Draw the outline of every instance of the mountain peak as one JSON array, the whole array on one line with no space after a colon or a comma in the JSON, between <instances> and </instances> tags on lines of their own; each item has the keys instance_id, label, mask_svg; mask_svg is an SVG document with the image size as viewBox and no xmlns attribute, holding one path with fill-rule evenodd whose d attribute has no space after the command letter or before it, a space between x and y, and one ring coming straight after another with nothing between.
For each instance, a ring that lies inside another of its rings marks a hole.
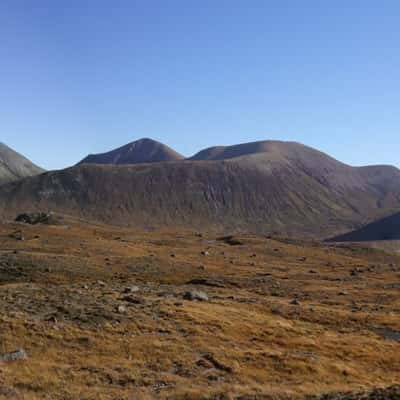
<instances>
[{"instance_id":1,"label":"mountain peak","mask_svg":"<svg viewBox=\"0 0 400 400\"><path fill-rule=\"evenodd\" d=\"M15 180L25 177L30 176L37 175L45 171L34 164L29 160L20 154L18 153L2 142L0 142L0 184L6 183Z\"/></svg>"},{"instance_id":2,"label":"mountain peak","mask_svg":"<svg viewBox=\"0 0 400 400\"><path fill-rule=\"evenodd\" d=\"M213 146L200 151L190 158L192 160L223 160L261 153L280 152L286 152L291 149L300 148L304 148L305 146L296 142L289 142L274 140L264 140L225 146Z\"/></svg>"},{"instance_id":3,"label":"mountain peak","mask_svg":"<svg viewBox=\"0 0 400 400\"><path fill-rule=\"evenodd\" d=\"M129 164L148 163L170 161L175 161L183 159L183 156L164 144L149 138L142 138L140 139L129 143L111 151L99 154L91 154L84 158L79 164L89 163L100 164Z\"/></svg>"}]
</instances>

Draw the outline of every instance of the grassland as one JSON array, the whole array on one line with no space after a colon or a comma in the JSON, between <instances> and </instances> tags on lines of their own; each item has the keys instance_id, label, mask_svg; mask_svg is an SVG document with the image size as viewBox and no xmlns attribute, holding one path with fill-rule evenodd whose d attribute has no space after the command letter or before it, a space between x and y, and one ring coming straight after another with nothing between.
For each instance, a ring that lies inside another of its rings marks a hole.
<instances>
[{"instance_id":1,"label":"grassland","mask_svg":"<svg viewBox=\"0 0 400 400\"><path fill-rule=\"evenodd\" d=\"M261 236L240 235L221 239L212 234L173 230L148 232L97 225L66 219L63 224L56 226L5 223L0 226L0 353L22 348L29 354L26 360L0 364L0 398L109 400L126 399L301 399L308 395L353 391L364 391L377 387L388 387L400 383L400 343L396 335L400 332L400 257L394 253L350 244L336 245ZM190 290L200 290L207 293L209 300L204 302L184 300L184 293Z\"/></svg>"}]
</instances>

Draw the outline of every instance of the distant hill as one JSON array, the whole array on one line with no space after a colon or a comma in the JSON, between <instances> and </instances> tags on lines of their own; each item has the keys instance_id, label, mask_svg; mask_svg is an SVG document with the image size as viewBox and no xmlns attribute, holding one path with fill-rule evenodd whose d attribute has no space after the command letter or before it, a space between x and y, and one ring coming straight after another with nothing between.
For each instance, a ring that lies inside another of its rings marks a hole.
<instances>
[{"instance_id":1,"label":"distant hill","mask_svg":"<svg viewBox=\"0 0 400 400\"><path fill-rule=\"evenodd\" d=\"M16 152L4 144L0 142L0 184L9 182L25 177L37 175L45 171L34 164L26 158L20 154Z\"/></svg>"},{"instance_id":2,"label":"distant hill","mask_svg":"<svg viewBox=\"0 0 400 400\"><path fill-rule=\"evenodd\" d=\"M400 212L393 215L380 219L365 226L361 228L342 235L336 236L328 241L336 241L341 242L350 241L354 242L369 241L379 241L396 240L400 240Z\"/></svg>"},{"instance_id":3,"label":"distant hill","mask_svg":"<svg viewBox=\"0 0 400 400\"><path fill-rule=\"evenodd\" d=\"M400 209L400 170L389 166L351 167L336 160L321 152L301 144L290 142L267 141L229 147L222 150L203 151L203 157L160 163L156 162L136 165L101 165L83 164L60 171L49 172L39 176L9 184L0 188L0 215L12 218L18 213L30 211L55 211L98 221L142 227L173 226L222 231L241 230L325 238L358 228L363 225ZM138 158L143 161L152 158Z\"/></svg>"},{"instance_id":4,"label":"distant hill","mask_svg":"<svg viewBox=\"0 0 400 400\"><path fill-rule=\"evenodd\" d=\"M91 163L94 164L115 164L113 165L130 164L147 163L169 161L174 161L183 159L183 156L167 146L161 143L148 138L144 138L133 142L108 152L100 154L95 154L89 155L82 160L79 164Z\"/></svg>"},{"instance_id":5,"label":"distant hill","mask_svg":"<svg viewBox=\"0 0 400 400\"><path fill-rule=\"evenodd\" d=\"M271 141L259 141L227 146L218 146L210 147L200 151L188 159L193 160L222 160L260 153L267 153L271 154L289 151L290 148L297 149L301 148L300 144L293 142Z\"/></svg>"}]
</instances>

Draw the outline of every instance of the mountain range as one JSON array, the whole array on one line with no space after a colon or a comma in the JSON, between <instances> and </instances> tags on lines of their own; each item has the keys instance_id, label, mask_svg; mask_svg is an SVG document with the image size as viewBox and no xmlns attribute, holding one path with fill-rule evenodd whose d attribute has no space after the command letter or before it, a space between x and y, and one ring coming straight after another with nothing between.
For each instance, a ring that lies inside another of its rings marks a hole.
<instances>
[{"instance_id":1,"label":"mountain range","mask_svg":"<svg viewBox=\"0 0 400 400\"><path fill-rule=\"evenodd\" d=\"M11 219L15 214L29 210L61 212L100 222L149 228L171 226L223 231L238 230L326 238L359 228L363 225L396 212L400 210L400 170L391 166L352 167L342 163L319 151L295 142L263 141L230 146L219 146L206 149L187 159L168 147L150 139L142 139L107 153L89 156L73 167L58 171L52 171L6 184L0 187L0 215Z\"/></svg>"}]
</instances>

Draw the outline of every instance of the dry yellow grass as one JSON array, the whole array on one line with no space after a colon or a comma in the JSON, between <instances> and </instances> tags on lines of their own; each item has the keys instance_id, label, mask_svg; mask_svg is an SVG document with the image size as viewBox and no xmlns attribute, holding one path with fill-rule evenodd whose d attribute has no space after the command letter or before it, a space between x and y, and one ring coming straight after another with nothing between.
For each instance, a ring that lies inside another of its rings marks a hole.
<instances>
[{"instance_id":1,"label":"dry yellow grass","mask_svg":"<svg viewBox=\"0 0 400 400\"><path fill-rule=\"evenodd\" d=\"M264 395L300 398L304 395L393 385L400 382L400 343L382 336L386 333L400 332L400 259L396 255L352 245L338 246L251 236L240 236L241 245L232 246L210 234L199 235L193 232L144 232L83 223L68 219L68 226L29 226L9 223L0 226L0 327L1 353L24 347L30 357L25 361L1 364L0 371L3 398L46 399L227 399L247 395ZM185 291L192 287L207 292L210 298L208 302L187 301L182 298ZM138 293L124 293L125 287L139 285ZM25 240L16 240L12 234L20 230ZM117 312L121 304L126 309Z\"/></svg>"}]
</instances>

